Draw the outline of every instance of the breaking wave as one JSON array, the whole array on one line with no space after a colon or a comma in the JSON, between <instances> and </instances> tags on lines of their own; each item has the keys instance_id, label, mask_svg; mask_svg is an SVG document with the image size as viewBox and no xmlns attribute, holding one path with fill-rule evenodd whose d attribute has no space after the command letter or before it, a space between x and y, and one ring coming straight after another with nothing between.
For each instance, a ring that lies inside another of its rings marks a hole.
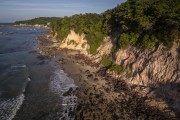
<instances>
[{"instance_id":1,"label":"breaking wave","mask_svg":"<svg viewBox=\"0 0 180 120\"><path fill-rule=\"evenodd\" d=\"M61 118L60 119L72 120L73 118L73 116L69 115L70 112L74 110L76 105L77 99L77 97L75 95L63 96L63 93L67 92L70 88L76 89L74 88L78 87L76 85L75 87L74 80L68 77L66 73L65 74L63 70L60 70L58 68L55 72L53 78L52 76L52 80L50 84L50 89L57 94L62 98L62 102L63 110L64 111Z\"/></svg>"},{"instance_id":2,"label":"breaking wave","mask_svg":"<svg viewBox=\"0 0 180 120\"><path fill-rule=\"evenodd\" d=\"M0 120L12 120L16 114L16 113L22 104L24 100L24 95L22 94L14 98L2 100L0 98Z\"/></svg>"}]
</instances>

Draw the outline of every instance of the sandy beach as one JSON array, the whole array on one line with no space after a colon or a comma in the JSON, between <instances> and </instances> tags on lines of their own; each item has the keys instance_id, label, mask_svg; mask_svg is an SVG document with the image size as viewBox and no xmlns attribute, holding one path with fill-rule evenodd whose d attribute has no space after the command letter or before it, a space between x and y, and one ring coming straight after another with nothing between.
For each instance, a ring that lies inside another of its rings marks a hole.
<instances>
[{"instance_id":1,"label":"sandy beach","mask_svg":"<svg viewBox=\"0 0 180 120\"><path fill-rule=\"evenodd\" d=\"M170 111L163 111L157 107L153 107L148 104L146 104L152 100L146 96L142 96L137 92L133 91L124 80L120 79L116 79L109 75L103 73L103 68L100 68L99 65L92 63L90 59L83 55L78 51L71 50L65 49L59 49L60 43L55 40L54 38L49 35L44 35L40 37L39 53L43 56L50 59L54 59L60 65L62 69L68 76L72 78L77 86L76 90L71 89L64 94L66 96L77 95L78 99L76 108L69 114L77 120L122 120L128 120L133 119L135 120L154 119L164 120L169 119L175 119Z\"/></svg>"}]
</instances>

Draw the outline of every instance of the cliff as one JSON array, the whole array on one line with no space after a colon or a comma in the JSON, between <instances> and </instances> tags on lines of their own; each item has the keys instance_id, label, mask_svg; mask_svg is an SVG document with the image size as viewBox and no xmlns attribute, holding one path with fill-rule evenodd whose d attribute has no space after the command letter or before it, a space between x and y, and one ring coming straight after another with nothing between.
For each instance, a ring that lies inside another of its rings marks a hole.
<instances>
[{"instance_id":1,"label":"cliff","mask_svg":"<svg viewBox=\"0 0 180 120\"><path fill-rule=\"evenodd\" d=\"M147 49L142 51L137 49L133 47L127 48L129 49L121 50L121 49L116 53L115 64L119 64L124 66L124 68L125 68L123 72L120 76L122 76L126 78L129 83L134 84L140 85L147 86L156 82L166 82L170 81L172 82L176 82L180 81L180 79L179 72L180 74L179 65L179 59L177 59L177 51L174 50L168 51L163 50L163 46L161 45L156 45L156 46L150 49Z\"/></svg>"},{"instance_id":2,"label":"cliff","mask_svg":"<svg viewBox=\"0 0 180 120\"><path fill-rule=\"evenodd\" d=\"M180 62L178 50L179 50L180 45L179 43L175 43L171 50L166 50L166 48L161 44L162 45L157 44L153 47L148 49L139 49L135 47L129 47L126 49L118 49L114 54L115 55L113 59L112 64L120 65L123 66L123 70L119 75L116 71L112 71L108 70L107 72L111 74L115 77L120 77L124 79L126 79L126 81L132 85L150 86L151 85L158 82L180 82ZM88 45L86 40L85 38L85 34L78 34L71 30L71 32L70 32L65 40L61 42L60 48L65 48L74 50L78 50L82 53L86 55L89 55L89 57L92 61L93 62L101 64L101 62L104 56L110 55L114 53L112 53L113 47L115 43L115 39L113 39L110 37L106 37L103 42L102 44L97 50L96 54L92 55L88 54L89 45Z\"/></svg>"},{"instance_id":3,"label":"cliff","mask_svg":"<svg viewBox=\"0 0 180 120\"><path fill-rule=\"evenodd\" d=\"M114 78L118 78L124 80L129 84L132 90L137 91L143 96L147 96L150 98L155 99L158 105L163 101L167 102L167 104L174 109L176 114L180 112L180 98L179 94L180 82L180 69L179 49L180 45L178 42L174 43L174 44L171 50L167 50L162 44L156 44L153 48L141 49L132 46L125 49L119 49L114 50L116 43L116 38L106 37L101 45L97 50L96 54L90 56L87 51L89 47L85 39L85 35L83 34L80 35L75 33L73 30L68 35L66 39L61 43L60 48L66 48L76 50L78 50L89 58L92 62L99 64L99 69L103 68L102 62L105 56L112 56L111 66L115 65L123 67L120 73L117 72L116 69L107 68L106 73L111 74ZM85 47L81 46L85 43ZM154 103L148 103L151 105ZM162 101L158 103L157 101Z\"/></svg>"},{"instance_id":4,"label":"cliff","mask_svg":"<svg viewBox=\"0 0 180 120\"><path fill-rule=\"evenodd\" d=\"M76 50L82 51L80 52L86 55L88 55L89 44L88 46L87 41L85 38L85 34L78 34L76 33L72 30L71 30L67 37L66 36L65 40L61 41L61 42L60 48L64 48Z\"/></svg>"}]
</instances>

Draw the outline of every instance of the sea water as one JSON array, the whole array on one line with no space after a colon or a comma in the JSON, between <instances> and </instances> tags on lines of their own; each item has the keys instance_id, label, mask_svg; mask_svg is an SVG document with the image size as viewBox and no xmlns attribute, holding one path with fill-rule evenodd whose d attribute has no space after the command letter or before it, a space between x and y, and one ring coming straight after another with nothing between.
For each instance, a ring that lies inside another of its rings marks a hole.
<instances>
[{"instance_id":1,"label":"sea water","mask_svg":"<svg viewBox=\"0 0 180 120\"><path fill-rule=\"evenodd\" d=\"M64 112L66 108L65 103L67 106L67 101L72 98L75 99L77 98L75 96L71 96L67 98L62 96L63 92L67 91L70 87L74 87L73 80L66 76L66 74L61 72L60 67L55 63L49 59L45 59L43 60L38 58L39 55L37 51L38 39L37 41L38 36L47 31L46 29L30 27L16 27L12 25L7 24L5 25L1 24L0 27L0 120L46 120L53 120L60 119L64 116L69 119Z\"/></svg>"}]
</instances>

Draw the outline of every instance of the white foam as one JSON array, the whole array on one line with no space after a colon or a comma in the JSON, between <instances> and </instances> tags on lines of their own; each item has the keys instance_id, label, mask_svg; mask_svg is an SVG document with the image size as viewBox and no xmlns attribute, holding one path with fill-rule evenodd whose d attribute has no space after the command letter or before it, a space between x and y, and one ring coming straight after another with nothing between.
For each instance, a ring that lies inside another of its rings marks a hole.
<instances>
[{"instance_id":1,"label":"white foam","mask_svg":"<svg viewBox=\"0 0 180 120\"><path fill-rule=\"evenodd\" d=\"M70 78L66 76L66 74L60 70L56 70L53 77L52 76L52 80L50 84L50 89L54 92L60 95L62 95L64 92L70 90L68 89L72 87L72 88L76 87L74 83L73 79Z\"/></svg>"},{"instance_id":2,"label":"white foam","mask_svg":"<svg viewBox=\"0 0 180 120\"><path fill-rule=\"evenodd\" d=\"M68 77L66 73L65 74L63 70L61 70L57 69L55 72L53 78L52 76L52 80L50 84L50 89L54 92L58 94L59 94L62 99L63 112L64 110L62 117L59 119L65 118L67 120L73 120L73 118L68 115L70 112L70 111L74 110L76 105L77 99L78 98L74 95L68 96L63 96L63 93L67 92L70 88L74 88L78 87L76 85L75 87L74 80Z\"/></svg>"},{"instance_id":3,"label":"white foam","mask_svg":"<svg viewBox=\"0 0 180 120\"><path fill-rule=\"evenodd\" d=\"M72 111L74 111L77 103L77 96L73 95L71 96L64 96L63 99L63 104L62 102L63 110L64 111L62 117L59 119L65 118L67 120L73 120L74 119L73 116L69 116L69 113Z\"/></svg>"},{"instance_id":4,"label":"white foam","mask_svg":"<svg viewBox=\"0 0 180 120\"><path fill-rule=\"evenodd\" d=\"M14 98L5 100L0 100L0 120L12 120L16 114L16 113L22 104L24 100L24 95L22 94Z\"/></svg>"},{"instance_id":5,"label":"white foam","mask_svg":"<svg viewBox=\"0 0 180 120\"><path fill-rule=\"evenodd\" d=\"M28 66L25 65L15 65L11 66L11 68L24 68Z\"/></svg>"},{"instance_id":6,"label":"white foam","mask_svg":"<svg viewBox=\"0 0 180 120\"><path fill-rule=\"evenodd\" d=\"M60 73L64 73L64 71L62 70L60 70Z\"/></svg>"},{"instance_id":7,"label":"white foam","mask_svg":"<svg viewBox=\"0 0 180 120\"><path fill-rule=\"evenodd\" d=\"M30 81L32 80L28 77L28 79L26 80Z\"/></svg>"}]
</instances>

